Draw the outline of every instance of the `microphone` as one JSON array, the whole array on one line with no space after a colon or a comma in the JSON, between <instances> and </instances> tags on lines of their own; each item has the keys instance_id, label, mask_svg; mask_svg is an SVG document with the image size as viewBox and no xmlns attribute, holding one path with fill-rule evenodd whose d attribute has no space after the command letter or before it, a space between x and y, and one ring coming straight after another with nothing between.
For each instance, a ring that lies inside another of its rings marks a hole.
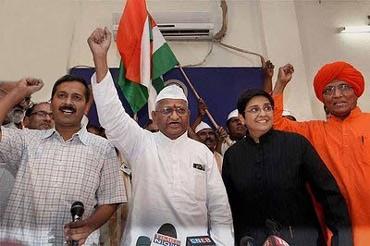
<instances>
[{"instance_id":1,"label":"microphone","mask_svg":"<svg viewBox=\"0 0 370 246\"><path fill-rule=\"evenodd\" d=\"M166 223L160 227L155 235L151 245L155 245L174 246L179 246L181 245L181 241L177 239L177 233L175 228L172 224Z\"/></svg>"},{"instance_id":2,"label":"microphone","mask_svg":"<svg viewBox=\"0 0 370 246\"><path fill-rule=\"evenodd\" d=\"M84 207L83 203L79 201L74 201L72 205L70 210L72 217L72 222L76 222L81 220L84 212ZM78 241L72 240L71 245L74 246L78 246Z\"/></svg>"},{"instance_id":3,"label":"microphone","mask_svg":"<svg viewBox=\"0 0 370 246\"><path fill-rule=\"evenodd\" d=\"M240 246L253 246L255 245L254 240L252 237L248 236L245 236L241 238L240 242Z\"/></svg>"},{"instance_id":4,"label":"microphone","mask_svg":"<svg viewBox=\"0 0 370 246\"><path fill-rule=\"evenodd\" d=\"M289 246L289 245L286 241L279 237L275 235L272 235L271 237L270 235L264 243L263 246Z\"/></svg>"},{"instance_id":5,"label":"microphone","mask_svg":"<svg viewBox=\"0 0 370 246\"><path fill-rule=\"evenodd\" d=\"M187 237L186 242L186 246L216 246L215 242L214 242L210 236L194 236L190 237Z\"/></svg>"},{"instance_id":6,"label":"microphone","mask_svg":"<svg viewBox=\"0 0 370 246\"><path fill-rule=\"evenodd\" d=\"M136 246L149 246L151 245L151 241L149 237L143 236L139 236L136 242Z\"/></svg>"}]
</instances>

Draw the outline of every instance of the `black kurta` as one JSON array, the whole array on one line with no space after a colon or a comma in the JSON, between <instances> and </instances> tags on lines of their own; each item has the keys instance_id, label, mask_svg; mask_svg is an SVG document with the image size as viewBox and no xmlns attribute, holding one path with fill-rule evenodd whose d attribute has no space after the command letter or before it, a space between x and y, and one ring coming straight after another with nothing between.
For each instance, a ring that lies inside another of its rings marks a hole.
<instances>
[{"instance_id":1,"label":"black kurta","mask_svg":"<svg viewBox=\"0 0 370 246\"><path fill-rule=\"evenodd\" d=\"M273 229L265 224L273 224L282 238L292 245L300 246L305 245L322 245L321 230L308 192L305 185L309 183L315 196L323 206L327 224L334 233L333 245L352 245L350 225L350 220L345 202L333 177L312 146L303 136L293 133L271 130L260 138L260 143L256 143L248 136L234 145L225 153L222 174L229 198L234 222L235 238L237 246L243 236L249 236L254 238L256 245L261 245Z\"/></svg>"}]
</instances>

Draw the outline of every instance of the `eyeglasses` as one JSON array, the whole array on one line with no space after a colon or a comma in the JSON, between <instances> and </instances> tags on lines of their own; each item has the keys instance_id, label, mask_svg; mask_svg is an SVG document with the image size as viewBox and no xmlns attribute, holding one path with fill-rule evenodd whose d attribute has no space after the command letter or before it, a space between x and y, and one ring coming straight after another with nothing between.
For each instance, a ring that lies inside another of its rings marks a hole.
<instances>
[{"instance_id":1,"label":"eyeglasses","mask_svg":"<svg viewBox=\"0 0 370 246\"><path fill-rule=\"evenodd\" d=\"M156 112L160 112L161 114L165 116L169 116L173 114L174 111L176 111L177 115L181 116L185 116L188 112L188 110L187 108L179 107L165 107L163 108L162 108L158 110L156 110Z\"/></svg>"},{"instance_id":2,"label":"eyeglasses","mask_svg":"<svg viewBox=\"0 0 370 246\"><path fill-rule=\"evenodd\" d=\"M39 111L31 113L31 115L36 115L40 117L45 118L48 116L51 118L53 118L53 113L51 112L49 113L45 111Z\"/></svg>"},{"instance_id":3,"label":"eyeglasses","mask_svg":"<svg viewBox=\"0 0 370 246\"><path fill-rule=\"evenodd\" d=\"M261 108L257 106L254 106L247 110L245 112L253 114L260 114L262 110L263 111L267 113L273 111L273 106L270 104L266 104L268 105L265 105Z\"/></svg>"},{"instance_id":4,"label":"eyeglasses","mask_svg":"<svg viewBox=\"0 0 370 246\"><path fill-rule=\"evenodd\" d=\"M332 96L336 93L335 92L337 88L342 94L346 94L352 90L352 87L350 85L346 84L338 84L340 85L333 86L329 86L325 87L323 91L323 95L328 96Z\"/></svg>"}]
</instances>

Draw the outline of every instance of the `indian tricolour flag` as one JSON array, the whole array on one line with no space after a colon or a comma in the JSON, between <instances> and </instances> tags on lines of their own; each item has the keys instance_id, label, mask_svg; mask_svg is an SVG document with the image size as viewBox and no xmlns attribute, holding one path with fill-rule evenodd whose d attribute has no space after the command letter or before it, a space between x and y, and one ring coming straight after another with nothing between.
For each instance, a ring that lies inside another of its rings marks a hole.
<instances>
[{"instance_id":1,"label":"indian tricolour flag","mask_svg":"<svg viewBox=\"0 0 370 246\"><path fill-rule=\"evenodd\" d=\"M134 112L137 112L148 102L149 113L152 109L153 103L157 94L163 87L162 75L176 66L178 62L175 56L166 42L153 19L147 11L145 0L127 0L125 8L119 24L116 41L119 52L121 56L121 61L118 82L119 86Z\"/></svg>"}]
</instances>

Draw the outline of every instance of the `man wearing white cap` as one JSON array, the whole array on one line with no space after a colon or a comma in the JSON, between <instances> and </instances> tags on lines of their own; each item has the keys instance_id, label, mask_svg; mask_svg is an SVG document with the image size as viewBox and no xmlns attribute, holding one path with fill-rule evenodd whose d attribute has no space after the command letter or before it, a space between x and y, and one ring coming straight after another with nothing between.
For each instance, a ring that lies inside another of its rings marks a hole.
<instances>
[{"instance_id":1,"label":"man wearing white cap","mask_svg":"<svg viewBox=\"0 0 370 246\"><path fill-rule=\"evenodd\" d=\"M207 235L209 230L211 236L217 245L234 245L234 240L232 232L232 219L226 191L216 165L213 155L205 145L191 139L187 135L187 130L189 123L189 113L187 99L180 87L173 85L164 88L157 97L155 111L152 112L153 121L158 125L159 132L153 133L142 129L125 111L118 97L111 75L108 70L107 61L107 54L111 40L111 33L106 29L96 29L88 40L89 45L92 52L97 73L92 78L93 92L101 125L105 128L107 137L119 150L126 158L132 171L133 196L125 232L123 236L122 245L135 245L139 236L145 236L152 239L162 225L170 222L177 230L177 239L181 240L181 245L186 245L186 236L194 236Z\"/></svg>"},{"instance_id":2,"label":"man wearing white cap","mask_svg":"<svg viewBox=\"0 0 370 246\"><path fill-rule=\"evenodd\" d=\"M216 150L218 139L218 138L215 131L206 123L202 121L195 129L195 132L198 136L201 142L207 146L212 152L216 161L219 170L221 173L222 168L223 156L219 153Z\"/></svg>"},{"instance_id":3,"label":"man wearing white cap","mask_svg":"<svg viewBox=\"0 0 370 246\"><path fill-rule=\"evenodd\" d=\"M223 142L221 148L221 154L224 155L227 149L245 136L247 130L244 124L244 120L243 119L239 114L237 109L235 109L228 114L226 124L229 136L228 140Z\"/></svg>"}]
</instances>

